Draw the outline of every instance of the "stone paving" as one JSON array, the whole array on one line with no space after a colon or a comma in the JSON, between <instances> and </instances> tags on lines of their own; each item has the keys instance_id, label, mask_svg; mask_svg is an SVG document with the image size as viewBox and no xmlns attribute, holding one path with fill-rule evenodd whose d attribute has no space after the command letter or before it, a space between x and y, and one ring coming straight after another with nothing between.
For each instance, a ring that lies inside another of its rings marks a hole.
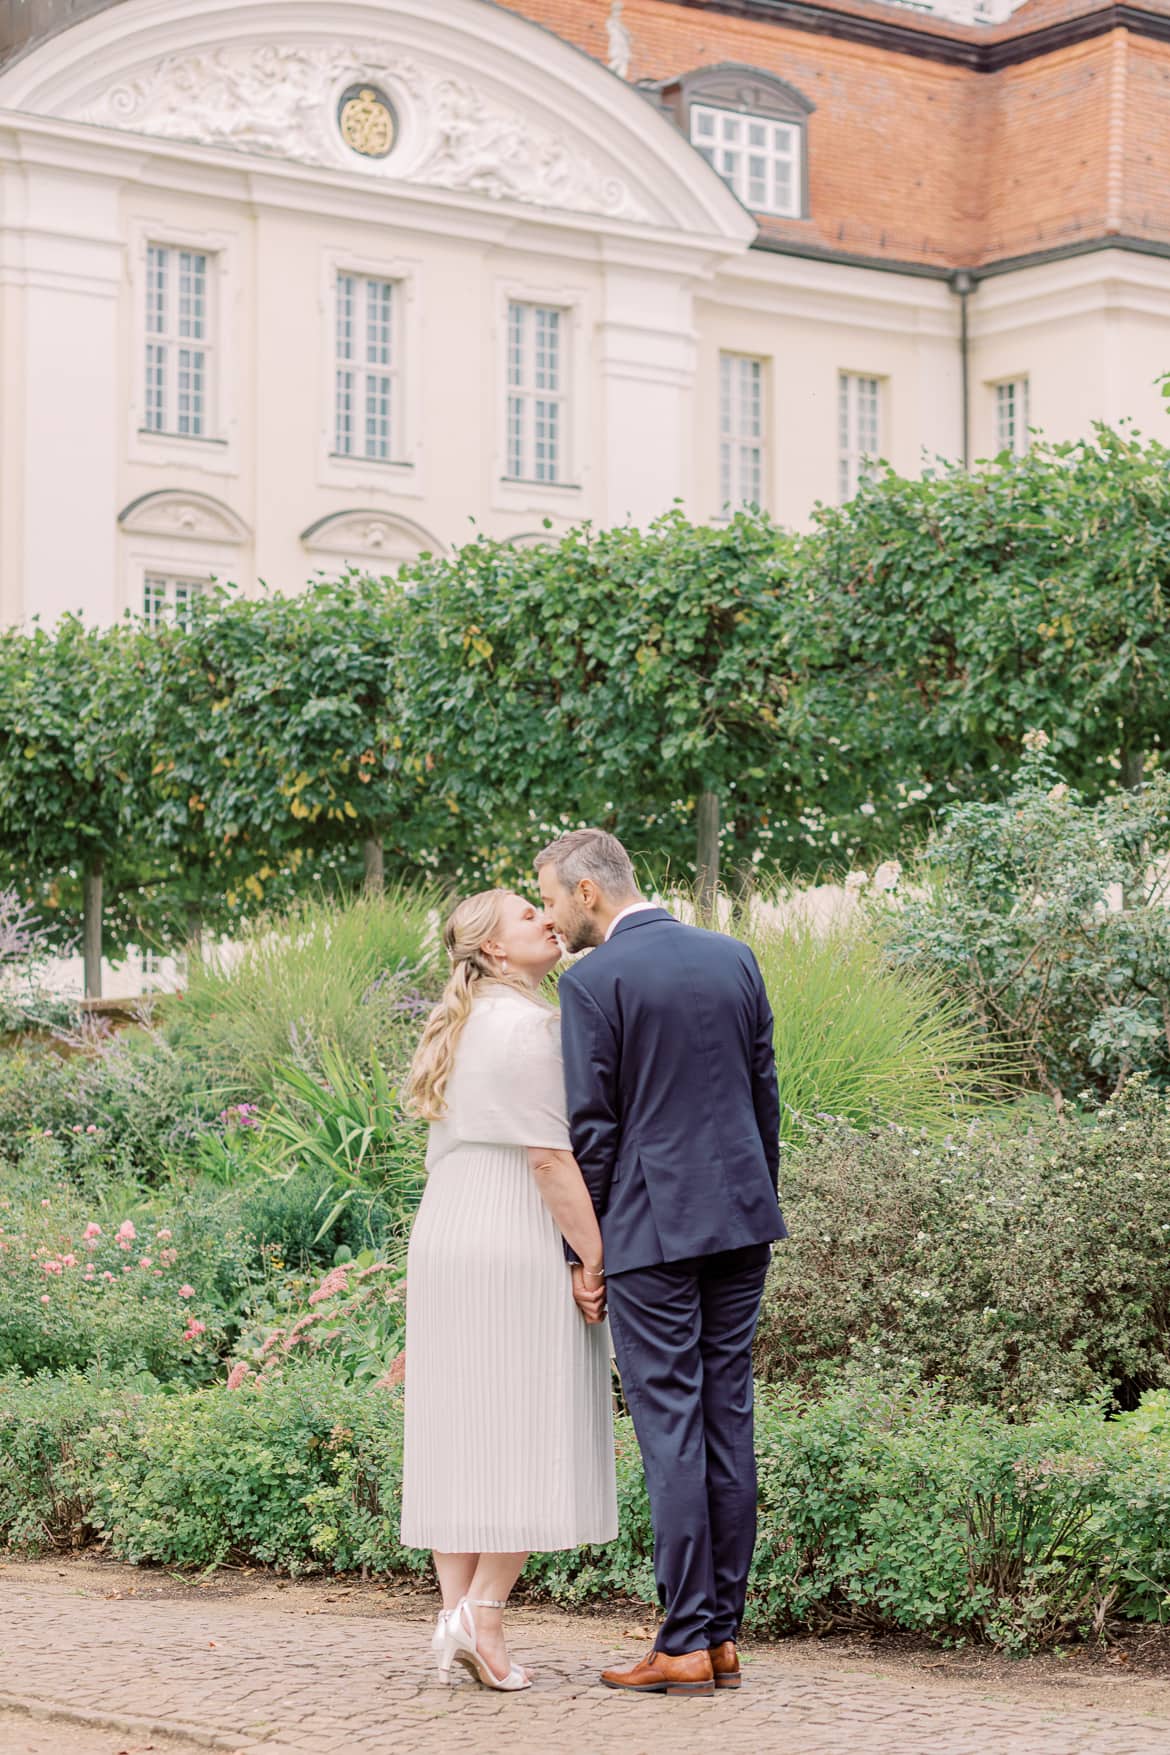
<instances>
[{"instance_id":1,"label":"stone paving","mask_svg":"<svg viewBox=\"0 0 1170 1755\"><path fill-rule=\"evenodd\" d=\"M641 1644L615 1623L520 1608L514 1619L514 1648L538 1679L530 1693L494 1696L466 1678L450 1689L436 1685L429 1665L430 1605L387 1597L348 1606L348 1595L294 1586L286 1598L215 1597L184 1586L162 1594L100 1588L92 1564L84 1574L22 1568L0 1570L0 1747L9 1755L134 1755L148 1748L184 1755L193 1747L260 1755L328 1755L369 1750L384 1755L594 1755L749 1755L796 1750L802 1755L1168 1755L1170 1711L1164 1687L1136 1685L1106 1710L1081 1698L1023 1700L974 1689L819 1661L817 1648L797 1642L745 1651L745 1688L704 1701L622 1697L596 1686L599 1666L636 1655Z\"/></svg>"}]
</instances>

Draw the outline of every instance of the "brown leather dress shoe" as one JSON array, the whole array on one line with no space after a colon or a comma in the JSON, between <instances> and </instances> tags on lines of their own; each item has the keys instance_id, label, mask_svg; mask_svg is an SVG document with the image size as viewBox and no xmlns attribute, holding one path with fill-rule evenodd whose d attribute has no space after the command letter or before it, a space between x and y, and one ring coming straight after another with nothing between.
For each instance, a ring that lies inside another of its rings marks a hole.
<instances>
[{"instance_id":1,"label":"brown leather dress shoe","mask_svg":"<svg viewBox=\"0 0 1170 1755\"><path fill-rule=\"evenodd\" d=\"M612 1669L603 1672L600 1679L604 1686L625 1691L674 1695L713 1696L716 1687L710 1653L705 1647L685 1654L672 1655L656 1650L627 1670Z\"/></svg>"},{"instance_id":2,"label":"brown leather dress shoe","mask_svg":"<svg viewBox=\"0 0 1170 1755\"><path fill-rule=\"evenodd\" d=\"M727 1689L738 1688L742 1685L739 1660L735 1642L730 1640L709 1648L716 1689Z\"/></svg>"}]
</instances>

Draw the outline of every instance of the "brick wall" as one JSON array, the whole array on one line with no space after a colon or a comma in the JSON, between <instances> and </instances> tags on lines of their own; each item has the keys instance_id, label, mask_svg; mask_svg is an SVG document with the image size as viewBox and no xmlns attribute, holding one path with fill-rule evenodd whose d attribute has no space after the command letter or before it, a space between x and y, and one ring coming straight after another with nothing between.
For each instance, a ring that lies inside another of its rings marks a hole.
<instances>
[{"instance_id":1,"label":"brick wall","mask_svg":"<svg viewBox=\"0 0 1170 1755\"><path fill-rule=\"evenodd\" d=\"M1120 230L1152 239L1170 239L1170 155L1165 118L1170 114L1170 46L1116 30L989 73L887 48L662 0L624 0L623 17L632 39L631 79L660 80L721 61L742 62L778 74L817 105L808 125L810 219L800 221L764 218L763 237L835 251L942 267L970 266L1094 239ZM920 35L969 43L1003 42L1091 9L1095 0L1032 0L991 32L957 27L868 0L821 0L827 26L834 12L893 22ZM610 0L499 0L605 61ZM1166 0L1153 0L1152 9L1166 12Z\"/></svg>"}]
</instances>

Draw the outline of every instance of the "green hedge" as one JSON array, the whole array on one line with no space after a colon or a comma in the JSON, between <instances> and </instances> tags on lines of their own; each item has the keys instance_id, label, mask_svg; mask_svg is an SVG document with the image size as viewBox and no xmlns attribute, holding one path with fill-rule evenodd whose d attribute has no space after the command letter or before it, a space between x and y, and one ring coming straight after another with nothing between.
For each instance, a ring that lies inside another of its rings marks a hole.
<instances>
[{"instance_id":1,"label":"green hedge","mask_svg":"<svg viewBox=\"0 0 1170 1755\"><path fill-rule=\"evenodd\" d=\"M846 1625L901 1629L1018 1649L1100 1629L1110 1617L1157 1618L1170 1592L1170 1397L1152 1395L1137 1413L1106 1422L1091 1408L1060 1409L1016 1425L991 1412L945 1407L931 1392L857 1378L812 1404L795 1392L762 1391L759 1410L760 1535L749 1600L749 1628L758 1634ZM388 1574L424 1573L429 1557L401 1547L396 1536L401 1463L401 1396L359 1391L319 1362L257 1387L170 1392L93 1377L0 1379L0 1538L15 1549L34 1550L101 1540L111 1554L130 1561L195 1566L247 1559L295 1571L365 1567ZM622 1594L653 1602L650 1526L637 1450L628 1422L618 1422L621 1536L608 1546L534 1557L527 1574L531 1586L561 1602L606 1600Z\"/></svg>"}]
</instances>

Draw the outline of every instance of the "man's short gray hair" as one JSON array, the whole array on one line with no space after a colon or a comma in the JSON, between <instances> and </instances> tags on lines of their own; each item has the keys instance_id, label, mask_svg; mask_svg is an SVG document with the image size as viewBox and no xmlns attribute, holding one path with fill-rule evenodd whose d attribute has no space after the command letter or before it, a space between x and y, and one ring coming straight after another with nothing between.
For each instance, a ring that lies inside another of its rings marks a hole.
<instances>
[{"instance_id":1,"label":"man's short gray hair","mask_svg":"<svg viewBox=\"0 0 1170 1755\"><path fill-rule=\"evenodd\" d=\"M565 888L572 892L583 878L589 878L607 895L617 898L637 893L638 885L630 857L619 840L604 830L585 828L568 833L546 846L535 858L536 871L547 865L553 866L558 879Z\"/></svg>"}]
</instances>

